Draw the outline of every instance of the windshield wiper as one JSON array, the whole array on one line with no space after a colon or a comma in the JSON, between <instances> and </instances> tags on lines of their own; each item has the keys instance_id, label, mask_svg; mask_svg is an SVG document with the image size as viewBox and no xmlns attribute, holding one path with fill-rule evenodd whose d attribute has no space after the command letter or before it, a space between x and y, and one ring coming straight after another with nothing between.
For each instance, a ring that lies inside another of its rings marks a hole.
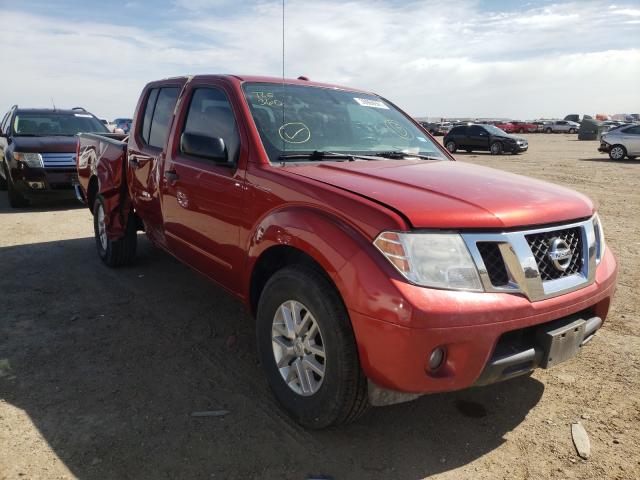
<instances>
[{"instance_id":1,"label":"windshield wiper","mask_svg":"<svg viewBox=\"0 0 640 480\"><path fill-rule=\"evenodd\" d=\"M317 150L310 153L301 153L283 154L278 157L280 161L295 160L304 160L319 161L327 159L337 160L341 160L354 161L355 157L352 155L343 153L326 151L319 151Z\"/></svg>"},{"instance_id":2,"label":"windshield wiper","mask_svg":"<svg viewBox=\"0 0 640 480\"><path fill-rule=\"evenodd\" d=\"M406 157L411 157L423 159L428 160L443 160L443 158L432 156L411 153L400 151L384 151L380 152L373 152L369 155L376 156L391 159L402 159Z\"/></svg>"}]
</instances>

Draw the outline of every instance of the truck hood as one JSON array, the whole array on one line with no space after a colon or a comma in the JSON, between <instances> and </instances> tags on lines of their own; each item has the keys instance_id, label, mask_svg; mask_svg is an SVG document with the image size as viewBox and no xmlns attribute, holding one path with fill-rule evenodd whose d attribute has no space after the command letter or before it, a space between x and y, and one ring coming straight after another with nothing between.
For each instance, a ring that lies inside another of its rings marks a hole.
<instances>
[{"instance_id":1,"label":"truck hood","mask_svg":"<svg viewBox=\"0 0 640 480\"><path fill-rule=\"evenodd\" d=\"M63 153L70 153L76 151L77 136L49 136L27 137L13 136L12 141L13 147L15 151L42 153L54 153L58 152Z\"/></svg>"},{"instance_id":2,"label":"truck hood","mask_svg":"<svg viewBox=\"0 0 640 480\"><path fill-rule=\"evenodd\" d=\"M383 204L403 215L414 228L474 229L479 228L489 228L502 229L563 222L590 216L595 212L592 202L585 196L567 188L503 171L461 162L449 161L399 160L381 160L377 161L366 161L319 163L311 165L291 165L283 167L286 171L344 189Z\"/></svg>"}]
</instances>

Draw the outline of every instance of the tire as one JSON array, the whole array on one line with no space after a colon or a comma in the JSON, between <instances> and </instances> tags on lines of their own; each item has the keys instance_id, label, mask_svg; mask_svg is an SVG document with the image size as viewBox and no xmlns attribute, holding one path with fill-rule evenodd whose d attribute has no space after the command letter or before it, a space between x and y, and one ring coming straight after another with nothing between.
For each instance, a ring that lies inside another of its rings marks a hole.
<instances>
[{"instance_id":1,"label":"tire","mask_svg":"<svg viewBox=\"0 0 640 480\"><path fill-rule=\"evenodd\" d=\"M9 203L12 208L20 208L28 206L30 202L16 189L11 179L12 178L7 177L7 183L8 197Z\"/></svg>"},{"instance_id":2,"label":"tire","mask_svg":"<svg viewBox=\"0 0 640 480\"><path fill-rule=\"evenodd\" d=\"M623 145L617 144L611 147L609 151L609 155L610 159L618 161L624 159L624 158L627 154L626 148Z\"/></svg>"},{"instance_id":3,"label":"tire","mask_svg":"<svg viewBox=\"0 0 640 480\"><path fill-rule=\"evenodd\" d=\"M6 191L8 187L7 181L8 175L4 166L1 162L0 165L0 169L2 170L2 174L1 173L0 176L0 191ZM3 173L5 176L3 177L2 175Z\"/></svg>"},{"instance_id":4,"label":"tire","mask_svg":"<svg viewBox=\"0 0 640 480\"><path fill-rule=\"evenodd\" d=\"M284 410L300 424L307 428L320 429L335 425L350 423L360 417L368 409L367 381L361 370L355 339L347 312L339 295L332 284L318 269L311 265L300 264L285 267L274 274L267 283L260 297L257 310L257 339L258 355L271 389ZM283 312L299 311L298 318L308 318L306 312L311 315L300 331L292 328L286 329L282 320ZM297 364L302 368L306 368L302 383L293 366ZM322 368L322 376L313 369L305 361ZM312 353L321 349L323 356ZM315 321L317 331L312 328ZM277 357L281 363L278 368Z\"/></svg>"},{"instance_id":5,"label":"tire","mask_svg":"<svg viewBox=\"0 0 640 480\"><path fill-rule=\"evenodd\" d=\"M106 235L104 220L104 200L102 196L98 195L94 203L93 213L94 219L94 232L98 254L103 262L107 265L114 268L130 264L135 258L137 243L137 238L136 223L133 214L130 214L125 230L124 236L117 240L111 240Z\"/></svg>"},{"instance_id":6,"label":"tire","mask_svg":"<svg viewBox=\"0 0 640 480\"><path fill-rule=\"evenodd\" d=\"M571 128L570 130L569 128L569 132L570 134L574 134L576 133L576 129L575 128Z\"/></svg>"},{"instance_id":7,"label":"tire","mask_svg":"<svg viewBox=\"0 0 640 480\"><path fill-rule=\"evenodd\" d=\"M521 127L518 131L518 133L524 133L524 129L522 128Z\"/></svg>"},{"instance_id":8,"label":"tire","mask_svg":"<svg viewBox=\"0 0 640 480\"><path fill-rule=\"evenodd\" d=\"M457 150L457 146L455 142L453 141L448 141L445 146L450 153L455 153Z\"/></svg>"},{"instance_id":9,"label":"tire","mask_svg":"<svg viewBox=\"0 0 640 480\"><path fill-rule=\"evenodd\" d=\"M472 151L473 150L469 149L464 150L467 152L465 153L472 153Z\"/></svg>"},{"instance_id":10,"label":"tire","mask_svg":"<svg viewBox=\"0 0 640 480\"><path fill-rule=\"evenodd\" d=\"M545 133L549 134L553 132L552 128L549 127L545 129Z\"/></svg>"},{"instance_id":11,"label":"tire","mask_svg":"<svg viewBox=\"0 0 640 480\"><path fill-rule=\"evenodd\" d=\"M503 152L503 147L501 142L493 142L490 147L490 153L493 155L501 155Z\"/></svg>"}]
</instances>

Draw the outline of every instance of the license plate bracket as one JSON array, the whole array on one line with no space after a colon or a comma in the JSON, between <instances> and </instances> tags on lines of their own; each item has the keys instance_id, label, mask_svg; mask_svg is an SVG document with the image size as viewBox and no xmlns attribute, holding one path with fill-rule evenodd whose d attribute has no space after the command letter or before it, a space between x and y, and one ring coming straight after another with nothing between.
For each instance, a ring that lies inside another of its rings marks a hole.
<instances>
[{"instance_id":1,"label":"license plate bracket","mask_svg":"<svg viewBox=\"0 0 640 480\"><path fill-rule=\"evenodd\" d=\"M541 329L537 333L538 341L544 352L540 365L543 368L549 368L563 362L576 355L584 339L585 333L586 320L579 318L567 322L557 323L553 324Z\"/></svg>"}]
</instances>

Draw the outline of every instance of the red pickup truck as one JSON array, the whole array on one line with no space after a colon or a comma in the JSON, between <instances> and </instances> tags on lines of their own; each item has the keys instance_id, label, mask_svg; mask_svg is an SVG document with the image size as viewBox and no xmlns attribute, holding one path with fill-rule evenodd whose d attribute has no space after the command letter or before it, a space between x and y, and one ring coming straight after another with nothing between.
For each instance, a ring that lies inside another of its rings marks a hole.
<instances>
[{"instance_id":1,"label":"red pickup truck","mask_svg":"<svg viewBox=\"0 0 640 480\"><path fill-rule=\"evenodd\" d=\"M404 401L425 393L449 391L495 382L557 364L574 355L592 337L606 317L616 284L617 266L613 254L605 245L601 222L590 199L569 189L505 172L455 161L417 122L386 99L367 92L309 81L247 76L207 75L166 79L148 84L141 94L128 140L93 134L79 135L77 162L81 194L92 211L98 255L109 267L133 261L139 229L154 243L240 298L256 318L258 355L273 392L285 409L303 426L318 428L350 422L371 406Z\"/></svg>"}]
</instances>

